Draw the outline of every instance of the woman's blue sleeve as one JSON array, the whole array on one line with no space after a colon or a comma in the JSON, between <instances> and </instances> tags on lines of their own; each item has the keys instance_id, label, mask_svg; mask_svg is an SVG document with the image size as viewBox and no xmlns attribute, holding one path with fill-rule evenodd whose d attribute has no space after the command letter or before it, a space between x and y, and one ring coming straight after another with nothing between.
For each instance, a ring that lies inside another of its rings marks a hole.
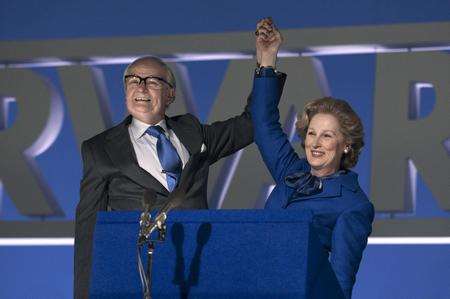
<instances>
[{"instance_id":1,"label":"woman's blue sleeve","mask_svg":"<svg viewBox=\"0 0 450 299\"><path fill-rule=\"evenodd\" d=\"M254 138L264 161L276 183L282 182L291 168L295 166L297 171L303 168L307 169L306 163L299 159L299 158L282 129L279 120L280 116L278 106L286 77L286 74L276 74L273 76L255 76L253 86L251 105L251 114L254 130Z\"/></svg>"},{"instance_id":2,"label":"woman's blue sleeve","mask_svg":"<svg viewBox=\"0 0 450 299\"><path fill-rule=\"evenodd\" d=\"M346 298L351 298L352 289L355 282L355 278L362 258L362 254L367 244L368 237L372 230L372 224L374 216L374 208L370 201L365 201L350 209L342 213L338 218L333 231L330 258L331 264L340 285Z\"/></svg>"}]
</instances>

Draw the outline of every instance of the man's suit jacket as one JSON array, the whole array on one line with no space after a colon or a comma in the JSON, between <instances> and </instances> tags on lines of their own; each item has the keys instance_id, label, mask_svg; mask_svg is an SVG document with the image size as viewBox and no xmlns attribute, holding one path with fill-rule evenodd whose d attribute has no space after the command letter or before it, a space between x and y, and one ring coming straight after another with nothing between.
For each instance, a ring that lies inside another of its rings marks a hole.
<instances>
[{"instance_id":1,"label":"man's suit jacket","mask_svg":"<svg viewBox=\"0 0 450 299\"><path fill-rule=\"evenodd\" d=\"M143 169L139 167L130 138L128 127L132 119L129 115L122 123L82 143L82 155L84 167L80 190L80 199L76 211L74 268L75 266L74 292L75 298L87 298L88 294L91 263L92 241L97 212L108 210L142 210L141 200L145 189L153 189L157 196L153 208L161 207L167 201L169 193L160 182ZM208 209L207 198L207 183L209 166L221 158L232 154L253 142L253 130L249 113L247 109L240 116L208 125L201 124L197 118L189 114L182 115L170 118L166 116L166 124L173 130L190 154L190 158L183 170L180 181L186 188L186 195L184 200L178 208L185 209ZM184 182L188 178L189 182Z\"/></svg>"}]
</instances>

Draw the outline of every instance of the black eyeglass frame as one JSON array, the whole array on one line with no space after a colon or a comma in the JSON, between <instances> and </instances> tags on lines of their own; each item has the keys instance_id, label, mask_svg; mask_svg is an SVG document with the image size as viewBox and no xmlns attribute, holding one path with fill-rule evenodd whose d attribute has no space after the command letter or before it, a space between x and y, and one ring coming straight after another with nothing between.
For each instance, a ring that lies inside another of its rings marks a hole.
<instances>
[{"instance_id":1,"label":"black eyeglass frame","mask_svg":"<svg viewBox=\"0 0 450 299\"><path fill-rule=\"evenodd\" d=\"M174 86L169 82L163 78L156 76L148 76L143 78L137 75L132 74L124 76L124 80L126 84L127 77L128 78L132 78L130 77L138 78L139 80L138 86L144 81L146 87L147 85L146 80L150 78L152 79L156 79L165 83L171 88L174 88Z\"/></svg>"}]
</instances>

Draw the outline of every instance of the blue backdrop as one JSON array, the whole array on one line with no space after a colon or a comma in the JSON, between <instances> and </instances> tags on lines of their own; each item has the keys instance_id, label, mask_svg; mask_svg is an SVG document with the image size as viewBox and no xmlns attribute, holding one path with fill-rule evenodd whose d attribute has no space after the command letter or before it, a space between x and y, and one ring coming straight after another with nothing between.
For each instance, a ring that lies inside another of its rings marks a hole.
<instances>
[{"instance_id":1,"label":"blue backdrop","mask_svg":"<svg viewBox=\"0 0 450 299\"><path fill-rule=\"evenodd\" d=\"M342 1L317 0L313 1L209 1L75 1L50 1L20 0L12 1L0 0L0 42L79 38L129 37L246 31L253 32L257 19L272 15L281 30L290 29L437 22L450 21L450 1L390 1L386 0ZM369 245L364 255L354 292L354 298L450 298L450 244L435 245ZM0 246L0 298L70 298L72 293L73 246ZM363 189L369 194L370 185L372 113L374 93L376 54L318 56L323 64L333 96L349 100L363 119L366 130L367 145L357 169ZM44 177L65 213L64 220L73 220L81 175L81 159L78 151L71 119L66 112L61 132L49 149L37 157L37 163ZM213 105L228 64L230 60L218 60L181 62L187 68L199 118L206 121ZM111 108L113 124L120 122L125 114L121 77L125 64L99 66L104 73ZM426 185L419 178L418 185L419 200L416 214L409 216L438 217L450 218L449 213L440 209ZM0 220L31 220L18 212L5 187L0 189ZM56 69L52 66L31 68L51 81L59 94L63 94ZM12 104L5 130L13 123L19 111ZM433 100L423 102L422 113L426 114L433 109Z\"/></svg>"}]
</instances>

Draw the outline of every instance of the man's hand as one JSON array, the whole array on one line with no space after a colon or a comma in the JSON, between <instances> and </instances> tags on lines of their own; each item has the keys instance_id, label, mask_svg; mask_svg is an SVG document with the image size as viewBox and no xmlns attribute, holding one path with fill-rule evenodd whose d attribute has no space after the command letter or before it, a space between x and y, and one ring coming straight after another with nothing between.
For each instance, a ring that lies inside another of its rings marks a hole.
<instances>
[{"instance_id":1,"label":"man's hand","mask_svg":"<svg viewBox=\"0 0 450 299\"><path fill-rule=\"evenodd\" d=\"M259 65L266 67L270 66L275 67L276 63L277 54L280 46L283 40L281 35L274 23L270 17L261 20L257 23L257 27L255 32L256 38L256 51L257 61Z\"/></svg>"}]
</instances>

